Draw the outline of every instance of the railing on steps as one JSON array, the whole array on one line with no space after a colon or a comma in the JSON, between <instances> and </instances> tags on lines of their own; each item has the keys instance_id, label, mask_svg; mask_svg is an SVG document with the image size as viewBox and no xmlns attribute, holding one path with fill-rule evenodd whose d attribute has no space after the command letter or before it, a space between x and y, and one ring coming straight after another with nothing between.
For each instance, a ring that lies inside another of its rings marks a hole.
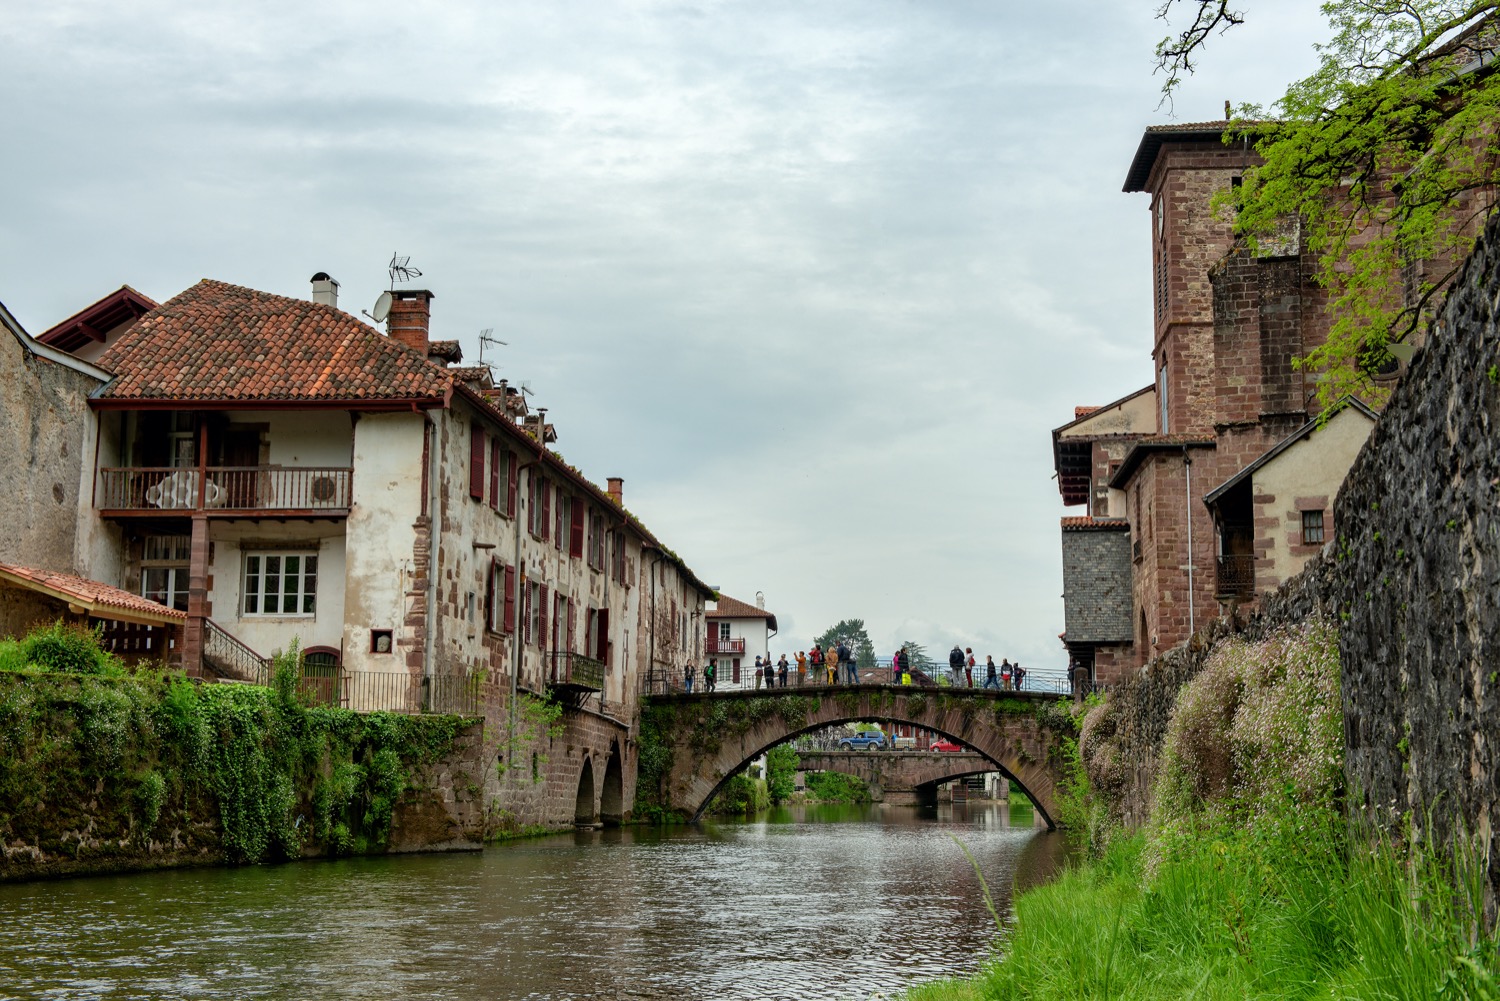
<instances>
[{"instance_id":1,"label":"railing on steps","mask_svg":"<svg viewBox=\"0 0 1500 1001\"><path fill-rule=\"evenodd\" d=\"M215 673L232 680L269 686L272 677L270 659L262 656L225 630L211 619L204 619L203 656Z\"/></svg>"}]
</instances>

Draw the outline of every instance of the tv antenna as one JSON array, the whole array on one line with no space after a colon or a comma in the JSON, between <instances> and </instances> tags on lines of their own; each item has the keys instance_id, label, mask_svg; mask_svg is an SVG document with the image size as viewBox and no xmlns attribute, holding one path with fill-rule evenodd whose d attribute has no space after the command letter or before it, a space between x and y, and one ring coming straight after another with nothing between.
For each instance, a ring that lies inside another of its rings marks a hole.
<instances>
[{"instance_id":1,"label":"tv antenna","mask_svg":"<svg viewBox=\"0 0 1500 1001\"><path fill-rule=\"evenodd\" d=\"M523 395L534 395L534 394L531 388L530 380L522 380L520 384L520 388Z\"/></svg>"},{"instance_id":2,"label":"tv antenna","mask_svg":"<svg viewBox=\"0 0 1500 1001\"><path fill-rule=\"evenodd\" d=\"M411 256L401 256L397 253L393 253L392 259L388 265L388 272L390 276L392 291L398 282L406 283L422 276L422 271L410 265Z\"/></svg>"},{"instance_id":3,"label":"tv antenna","mask_svg":"<svg viewBox=\"0 0 1500 1001\"><path fill-rule=\"evenodd\" d=\"M482 329L479 334L480 350L480 355L479 360L480 364L486 364L485 359L485 347L492 345L508 346L508 342L500 339L493 336L494 332L494 327Z\"/></svg>"}]
</instances>

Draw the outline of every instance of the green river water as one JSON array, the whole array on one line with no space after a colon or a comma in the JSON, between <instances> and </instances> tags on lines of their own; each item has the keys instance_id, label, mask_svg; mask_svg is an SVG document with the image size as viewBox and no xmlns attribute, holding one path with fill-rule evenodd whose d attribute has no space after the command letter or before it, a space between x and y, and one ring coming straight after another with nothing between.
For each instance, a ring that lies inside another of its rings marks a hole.
<instances>
[{"instance_id":1,"label":"green river water","mask_svg":"<svg viewBox=\"0 0 1500 1001\"><path fill-rule=\"evenodd\" d=\"M1004 804L972 804L931 810L877 806L800 806L774 810L755 819L658 830L641 828L571 833L491 847L482 852L312 862L230 869L185 870L0 886L0 998L94 999L387 998L482 999L862 999L886 997L922 980L973 972L987 956L995 933L973 870L950 834L973 851L1003 913L1013 890L1050 879L1063 861L1063 838L1029 826L1011 828Z\"/></svg>"}]
</instances>

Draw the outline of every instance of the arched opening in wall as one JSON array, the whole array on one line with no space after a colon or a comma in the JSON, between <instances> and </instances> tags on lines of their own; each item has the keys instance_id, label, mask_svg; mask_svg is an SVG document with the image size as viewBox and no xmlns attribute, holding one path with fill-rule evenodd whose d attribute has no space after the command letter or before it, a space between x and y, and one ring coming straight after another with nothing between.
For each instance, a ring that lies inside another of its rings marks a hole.
<instances>
[{"instance_id":1,"label":"arched opening in wall","mask_svg":"<svg viewBox=\"0 0 1500 1001\"><path fill-rule=\"evenodd\" d=\"M620 755L617 745L612 751L606 766L601 792L600 809L600 819L605 826L619 826L624 820L623 803L623 775Z\"/></svg>"},{"instance_id":2,"label":"arched opening in wall","mask_svg":"<svg viewBox=\"0 0 1500 1001\"><path fill-rule=\"evenodd\" d=\"M575 805L575 823L591 825L595 819L594 811L595 793L594 777L591 761L586 756L582 766Z\"/></svg>"},{"instance_id":3,"label":"arched opening in wall","mask_svg":"<svg viewBox=\"0 0 1500 1001\"><path fill-rule=\"evenodd\" d=\"M340 652L337 648L325 646L313 646L304 650L302 656L302 675L300 690L305 697L317 705L337 705L340 700Z\"/></svg>"}]
</instances>

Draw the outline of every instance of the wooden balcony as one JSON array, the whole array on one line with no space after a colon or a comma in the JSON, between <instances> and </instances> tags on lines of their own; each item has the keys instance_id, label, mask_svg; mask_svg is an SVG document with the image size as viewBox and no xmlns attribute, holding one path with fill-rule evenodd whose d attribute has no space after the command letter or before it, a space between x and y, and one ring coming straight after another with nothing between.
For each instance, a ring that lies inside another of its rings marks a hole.
<instances>
[{"instance_id":1,"label":"wooden balcony","mask_svg":"<svg viewBox=\"0 0 1500 1001\"><path fill-rule=\"evenodd\" d=\"M746 647L746 640L742 638L723 639L711 636L706 638L706 653L710 655L744 655Z\"/></svg>"},{"instance_id":2,"label":"wooden balcony","mask_svg":"<svg viewBox=\"0 0 1500 1001\"><path fill-rule=\"evenodd\" d=\"M201 470L192 468L133 467L135 468L99 468L94 507L105 515L158 514L162 512L205 512L218 516L255 516L269 514L313 516L344 516L351 505L352 469L345 467L206 467Z\"/></svg>"}]
</instances>

